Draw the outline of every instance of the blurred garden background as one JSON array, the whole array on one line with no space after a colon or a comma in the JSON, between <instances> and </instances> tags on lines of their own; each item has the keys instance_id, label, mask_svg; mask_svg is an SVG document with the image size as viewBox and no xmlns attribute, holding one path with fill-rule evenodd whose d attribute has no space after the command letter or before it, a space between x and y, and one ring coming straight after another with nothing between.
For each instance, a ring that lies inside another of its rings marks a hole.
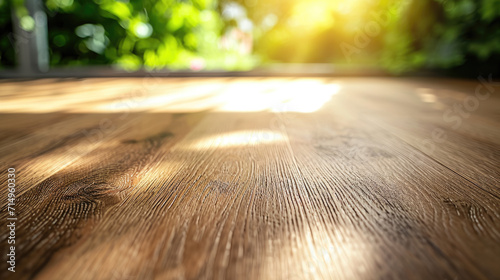
<instances>
[{"instance_id":1,"label":"blurred garden background","mask_svg":"<svg viewBox=\"0 0 500 280\"><path fill-rule=\"evenodd\" d=\"M435 71L452 75L474 76L483 73L499 74L500 56L500 0L272 0L14 0L0 0L0 70L16 69L23 60L22 48L36 48L37 72L64 67L79 67L100 65L133 71L139 70L152 71L162 69L196 71L212 70L231 71L249 70L270 65L299 64L325 64L358 68L376 67L397 75L415 71Z\"/></svg>"}]
</instances>

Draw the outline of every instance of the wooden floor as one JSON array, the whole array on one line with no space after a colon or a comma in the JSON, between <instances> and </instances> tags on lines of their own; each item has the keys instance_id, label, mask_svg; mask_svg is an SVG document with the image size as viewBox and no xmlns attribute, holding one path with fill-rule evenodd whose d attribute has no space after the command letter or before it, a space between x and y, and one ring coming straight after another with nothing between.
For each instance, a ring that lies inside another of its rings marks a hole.
<instances>
[{"instance_id":1,"label":"wooden floor","mask_svg":"<svg viewBox=\"0 0 500 280\"><path fill-rule=\"evenodd\" d=\"M369 78L150 78L54 79L26 81L0 80L0 193L2 229L0 233L1 263L0 279L379 279L500 279L500 86L473 81L437 79ZM16 273L8 272L7 187L7 169L16 168Z\"/></svg>"}]
</instances>

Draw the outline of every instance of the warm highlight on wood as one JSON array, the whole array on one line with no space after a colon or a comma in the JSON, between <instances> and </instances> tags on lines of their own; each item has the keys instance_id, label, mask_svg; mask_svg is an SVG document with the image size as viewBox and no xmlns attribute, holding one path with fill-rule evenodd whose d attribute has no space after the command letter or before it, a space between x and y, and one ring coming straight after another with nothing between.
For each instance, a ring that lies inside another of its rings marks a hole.
<instances>
[{"instance_id":1,"label":"warm highlight on wood","mask_svg":"<svg viewBox=\"0 0 500 280\"><path fill-rule=\"evenodd\" d=\"M500 279L500 97L498 84L488 83L488 78L466 81L438 79L327 78L149 78L10 80L0 81L0 193L2 230L0 237L2 261L0 279L389 279ZM7 271L8 236L7 223L7 169L16 168L16 273Z\"/></svg>"}]
</instances>

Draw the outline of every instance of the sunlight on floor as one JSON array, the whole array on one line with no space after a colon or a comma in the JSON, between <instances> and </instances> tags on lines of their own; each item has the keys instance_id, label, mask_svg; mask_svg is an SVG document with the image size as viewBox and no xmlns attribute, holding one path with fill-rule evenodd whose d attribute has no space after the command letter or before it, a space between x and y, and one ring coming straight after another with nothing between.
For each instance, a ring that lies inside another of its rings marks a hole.
<instances>
[{"instance_id":1,"label":"sunlight on floor","mask_svg":"<svg viewBox=\"0 0 500 280\"><path fill-rule=\"evenodd\" d=\"M35 88L27 88L23 90L28 94L14 98L5 98L0 105L0 111L7 113L49 113L54 112L77 113L128 113L137 112L168 113L209 111L220 112L256 112L260 111L310 113L318 110L335 95L339 93L341 86L326 79L318 78L257 78L221 79L173 80L161 79L161 87L147 86L143 85L142 79L129 79L123 82L107 83L91 92L79 83L67 83L64 88L47 88L40 92L35 92ZM52 95L57 93L57 99ZM96 82L90 79L90 83Z\"/></svg>"},{"instance_id":2,"label":"sunlight on floor","mask_svg":"<svg viewBox=\"0 0 500 280\"><path fill-rule=\"evenodd\" d=\"M436 102L437 98L433 91L433 89L425 88L417 88L416 90L416 94L418 95L422 102L428 103L432 103Z\"/></svg>"},{"instance_id":3,"label":"sunlight on floor","mask_svg":"<svg viewBox=\"0 0 500 280\"><path fill-rule=\"evenodd\" d=\"M348 279L361 279L370 278L370 274L376 266L378 261L378 253L373 245L350 227L337 225L336 229L317 228L308 230L304 229L302 242L294 242L282 243L279 245L280 257L273 259L274 263L270 262L265 265L261 271L260 279L271 279L280 278L273 264L288 259L290 255L295 255L303 256L301 260L301 265L287 264L284 270L287 271L286 279L328 279L330 275L338 275L340 271ZM332 229L334 238L331 238L332 234Z\"/></svg>"},{"instance_id":4,"label":"sunlight on floor","mask_svg":"<svg viewBox=\"0 0 500 280\"><path fill-rule=\"evenodd\" d=\"M285 135L269 130L252 131L241 131L228 133L224 133L218 134L213 136L200 139L194 140L189 146L197 150L210 148L217 147L239 147L249 145L259 145L285 141L287 139Z\"/></svg>"},{"instance_id":5,"label":"sunlight on floor","mask_svg":"<svg viewBox=\"0 0 500 280\"><path fill-rule=\"evenodd\" d=\"M308 113L315 112L331 99L331 97L339 92L340 88L339 84L324 84L321 80L312 79L302 80L291 81L287 83L282 83L272 90L264 91L256 91L250 87L241 89L244 91L237 91L224 94L225 100L224 104L216 110L218 111L241 112L263 111L282 112L291 112Z\"/></svg>"}]
</instances>

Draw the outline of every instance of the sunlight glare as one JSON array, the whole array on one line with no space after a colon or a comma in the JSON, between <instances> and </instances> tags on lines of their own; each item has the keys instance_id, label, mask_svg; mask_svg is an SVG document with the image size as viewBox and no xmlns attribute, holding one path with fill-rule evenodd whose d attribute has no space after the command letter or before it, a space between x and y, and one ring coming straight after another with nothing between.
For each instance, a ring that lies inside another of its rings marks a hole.
<instances>
[{"instance_id":1,"label":"sunlight glare","mask_svg":"<svg viewBox=\"0 0 500 280\"><path fill-rule=\"evenodd\" d=\"M270 111L277 112L287 112L310 113L317 111L335 95L340 91L340 86L337 84L327 84L313 83L313 84L305 82L306 83L291 85L286 89L276 94L282 97L281 103L275 104Z\"/></svg>"},{"instance_id":2,"label":"sunlight glare","mask_svg":"<svg viewBox=\"0 0 500 280\"><path fill-rule=\"evenodd\" d=\"M83 91L73 91L67 90L65 95L55 100L45 96L31 95L21 98L4 100L0 105L0 112L19 112L33 113L65 111L65 112L80 113L163 112L198 112L203 111L226 112L260 112L264 111L281 113L285 112L308 113L317 111L335 95L340 91L341 87L338 83L327 82L324 78L279 79L243 79L231 82L226 80L220 81L205 80L194 83L189 81L172 85L172 89L162 88L141 91L142 88L137 86L133 83L124 87L118 87L114 84L103 87L99 95L94 96L87 94ZM75 89L80 85L75 84Z\"/></svg>"},{"instance_id":3,"label":"sunlight glare","mask_svg":"<svg viewBox=\"0 0 500 280\"><path fill-rule=\"evenodd\" d=\"M336 94L340 91L341 87L337 84L326 84L318 80L301 80L286 83L282 83L282 87L271 91L257 91L249 87L239 92L232 92L224 96L225 104L218 109L218 111L239 112L251 112L260 111L283 112L311 113L318 110Z\"/></svg>"},{"instance_id":4,"label":"sunlight glare","mask_svg":"<svg viewBox=\"0 0 500 280\"><path fill-rule=\"evenodd\" d=\"M196 140L192 143L193 147L198 150L201 149L206 149L214 147L236 147L250 145L257 145L266 144L285 141L287 139L285 135L269 130L265 130L253 131L249 130L247 131L241 131L228 133L224 133L218 134L214 136Z\"/></svg>"}]
</instances>

